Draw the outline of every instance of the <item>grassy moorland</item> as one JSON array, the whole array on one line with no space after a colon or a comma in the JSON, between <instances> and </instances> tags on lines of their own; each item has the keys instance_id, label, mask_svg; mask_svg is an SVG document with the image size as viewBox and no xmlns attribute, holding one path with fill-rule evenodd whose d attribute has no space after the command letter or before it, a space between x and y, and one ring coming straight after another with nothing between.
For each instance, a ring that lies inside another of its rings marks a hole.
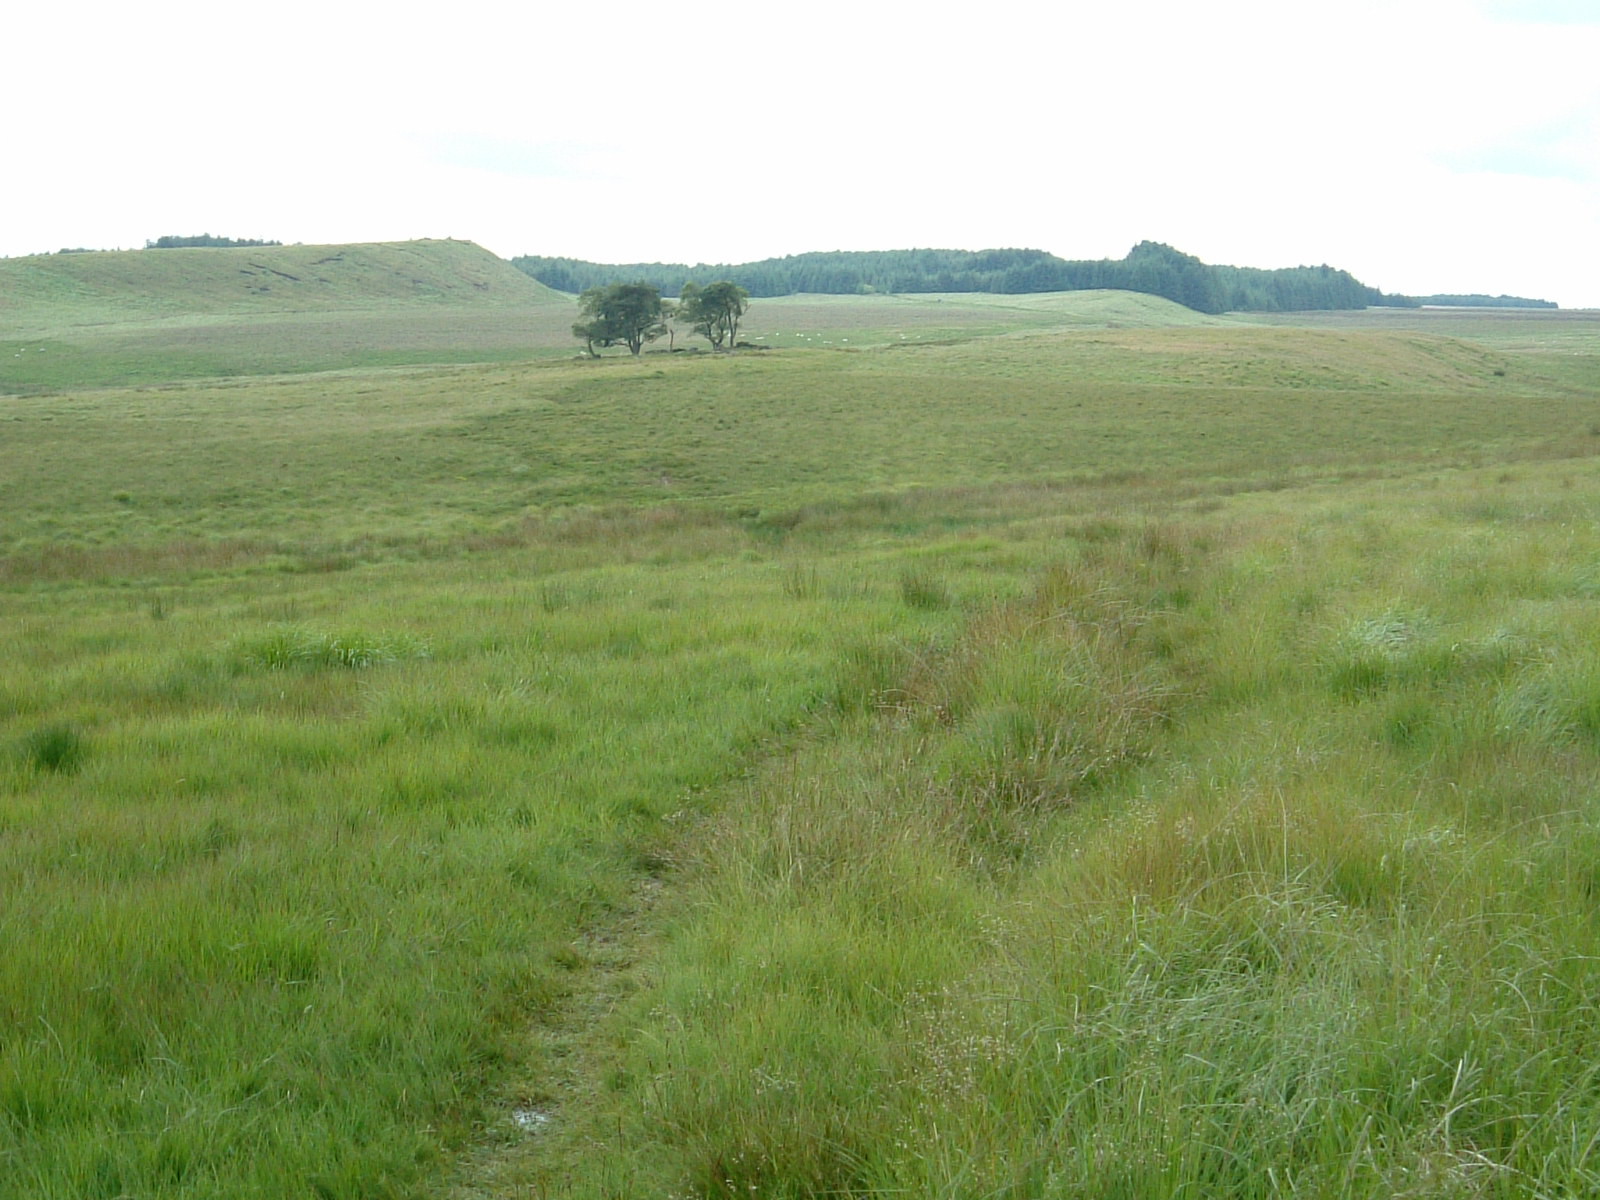
<instances>
[{"instance_id":1,"label":"grassy moorland","mask_svg":"<svg viewBox=\"0 0 1600 1200\"><path fill-rule=\"evenodd\" d=\"M573 357L574 304L471 243L436 241L346 246L183 249L56 255L0 261L0 393L41 393L98 387L424 364L475 364ZM762 301L752 312L743 335L765 348L838 347L969 339L974 335L1072 327L1139 327L1219 323L1160 298L1096 291L1059 296L801 296ZM706 349L703 340L683 334L670 343L682 349Z\"/></svg>"},{"instance_id":2,"label":"grassy moorland","mask_svg":"<svg viewBox=\"0 0 1600 1200\"><path fill-rule=\"evenodd\" d=\"M778 305L754 334L833 341L834 347L714 358L708 355L388 367L112 388L98 364L0 407L0 1193L42 1197L739 1196L1577 1195L1597 1186L1595 819L1599 750L1600 322L1567 318L1563 346L1354 322L1328 330L1210 321L1164 325L1140 303L1087 315L1064 298L965 307L866 300Z\"/></svg>"},{"instance_id":3,"label":"grassy moorland","mask_svg":"<svg viewBox=\"0 0 1600 1200\"><path fill-rule=\"evenodd\" d=\"M340 246L197 248L69 254L0 260L0 392L31 392L182 379L312 372L337 368L526 358L532 345L570 350L571 303L470 242L428 241Z\"/></svg>"}]
</instances>

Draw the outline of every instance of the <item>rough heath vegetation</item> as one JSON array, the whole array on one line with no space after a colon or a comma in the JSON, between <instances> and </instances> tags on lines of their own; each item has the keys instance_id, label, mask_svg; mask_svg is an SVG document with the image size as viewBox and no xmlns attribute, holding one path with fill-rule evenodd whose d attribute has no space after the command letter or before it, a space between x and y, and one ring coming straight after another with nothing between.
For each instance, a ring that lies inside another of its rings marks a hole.
<instances>
[{"instance_id":1,"label":"rough heath vegetation","mask_svg":"<svg viewBox=\"0 0 1600 1200\"><path fill-rule=\"evenodd\" d=\"M736 335L774 354L583 353L573 301L442 242L402 251L422 288L374 299L338 268L379 273L402 250L260 247L146 252L249 256L279 272L253 284L310 298L299 309L147 277L140 314L107 318L108 280L29 269L30 301L0 310L0 1196L52 1200L424 1197L1568 1197L1600 1190L1600 317L1566 312L1392 310L1241 319L1123 293L755 299Z\"/></svg>"}]
</instances>

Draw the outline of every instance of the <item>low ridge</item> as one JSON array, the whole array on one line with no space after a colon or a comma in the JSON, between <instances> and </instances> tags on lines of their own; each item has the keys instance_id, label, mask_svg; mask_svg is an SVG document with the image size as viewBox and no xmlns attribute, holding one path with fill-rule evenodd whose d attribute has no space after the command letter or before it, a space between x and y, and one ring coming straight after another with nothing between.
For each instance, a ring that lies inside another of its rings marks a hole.
<instances>
[{"instance_id":1,"label":"low ridge","mask_svg":"<svg viewBox=\"0 0 1600 1200\"><path fill-rule=\"evenodd\" d=\"M473 242L433 240L342 245L156 249L55 254L0 260L0 323L14 326L36 322L71 324L189 315L252 312L359 311L418 305L509 307L565 303L564 298Z\"/></svg>"}]
</instances>

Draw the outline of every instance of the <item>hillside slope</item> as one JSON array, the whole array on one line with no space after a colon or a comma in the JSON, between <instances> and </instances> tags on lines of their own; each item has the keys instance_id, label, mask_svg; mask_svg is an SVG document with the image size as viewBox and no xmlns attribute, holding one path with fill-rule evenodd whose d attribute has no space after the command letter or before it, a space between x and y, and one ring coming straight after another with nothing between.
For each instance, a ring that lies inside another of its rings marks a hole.
<instances>
[{"instance_id":1,"label":"hillside slope","mask_svg":"<svg viewBox=\"0 0 1600 1200\"><path fill-rule=\"evenodd\" d=\"M985 310L1037 314L1061 326L1143 328L1227 324L1227 319L1203 314L1169 299L1151 294L1116 289L1086 289L1074 291L1015 294L968 293L939 296L912 295L898 298L907 304L954 303Z\"/></svg>"},{"instance_id":2,"label":"hillside slope","mask_svg":"<svg viewBox=\"0 0 1600 1200\"><path fill-rule=\"evenodd\" d=\"M365 311L415 306L522 307L565 302L559 295L472 242L425 240L415 242L233 248L192 248L64 254L0 260L0 325L14 327L82 324L176 316L271 312Z\"/></svg>"}]
</instances>

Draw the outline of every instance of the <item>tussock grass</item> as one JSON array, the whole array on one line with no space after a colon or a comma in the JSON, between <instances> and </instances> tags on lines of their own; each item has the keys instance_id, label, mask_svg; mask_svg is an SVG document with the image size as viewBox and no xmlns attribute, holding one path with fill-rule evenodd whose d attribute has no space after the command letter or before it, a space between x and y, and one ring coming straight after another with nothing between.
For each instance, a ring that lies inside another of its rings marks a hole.
<instances>
[{"instance_id":1,"label":"tussock grass","mask_svg":"<svg viewBox=\"0 0 1600 1200\"><path fill-rule=\"evenodd\" d=\"M51 724L34 731L23 738L20 749L23 759L36 770L61 773L75 771L82 762L86 748L84 738L75 727L65 724Z\"/></svg>"},{"instance_id":2,"label":"tussock grass","mask_svg":"<svg viewBox=\"0 0 1600 1200\"><path fill-rule=\"evenodd\" d=\"M429 649L425 642L406 634L372 634L360 631L332 633L302 628L288 628L240 640L231 647L231 656L239 666L274 669L333 667L359 668L429 657Z\"/></svg>"},{"instance_id":3,"label":"tussock grass","mask_svg":"<svg viewBox=\"0 0 1600 1200\"><path fill-rule=\"evenodd\" d=\"M594 524L593 543L552 543L553 558L607 560L616 535L644 562L559 570L522 547L475 552L492 559L393 560L343 572L188 579L163 585L181 599L161 621L148 618L145 588L47 582L7 592L0 691L0 886L7 898L0 978L0 1155L29 1195L419 1195L479 1128L494 1119L491 1085L532 1064L522 1031L554 1006L587 960L573 949L578 932L624 902L668 815L697 812L709 790L827 701L837 641L879 646L893 630L921 639L943 615L909 612L896 600L893 564L815 561L821 599L786 596L773 561L728 559L680 543L681 526Z\"/></svg>"},{"instance_id":4,"label":"tussock grass","mask_svg":"<svg viewBox=\"0 0 1600 1200\"><path fill-rule=\"evenodd\" d=\"M1462 525L1455 494L1436 489L1386 497L1384 529L1352 525L1354 496L1290 504L1262 499L1212 519L1090 524L1028 598L971 614L955 643L905 659L885 703L844 713L833 737L771 766L679 853L686 891L678 921L613 1030L613 1086L569 1132L594 1148L571 1194L1049 1196L1582 1194L1595 1188L1593 1070L1556 1047L1585 1046L1600 1026L1593 995L1593 792L1600 756L1586 724L1595 617L1527 606L1531 574L1515 570L1463 592L1436 565L1492 529L1502 557L1539 567L1536 594L1560 594L1596 546L1563 522ZM1531 512L1560 486L1554 474L1531 479L1516 506ZM574 1172L558 1149L531 1170Z\"/></svg>"},{"instance_id":5,"label":"tussock grass","mask_svg":"<svg viewBox=\"0 0 1600 1200\"><path fill-rule=\"evenodd\" d=\"M899 591L903 603L912 608L937 609L947 607L950 603L949 592L940 579L928 570L909 567L902 570L899 579Z\"/></svg>"}]
</instances>

